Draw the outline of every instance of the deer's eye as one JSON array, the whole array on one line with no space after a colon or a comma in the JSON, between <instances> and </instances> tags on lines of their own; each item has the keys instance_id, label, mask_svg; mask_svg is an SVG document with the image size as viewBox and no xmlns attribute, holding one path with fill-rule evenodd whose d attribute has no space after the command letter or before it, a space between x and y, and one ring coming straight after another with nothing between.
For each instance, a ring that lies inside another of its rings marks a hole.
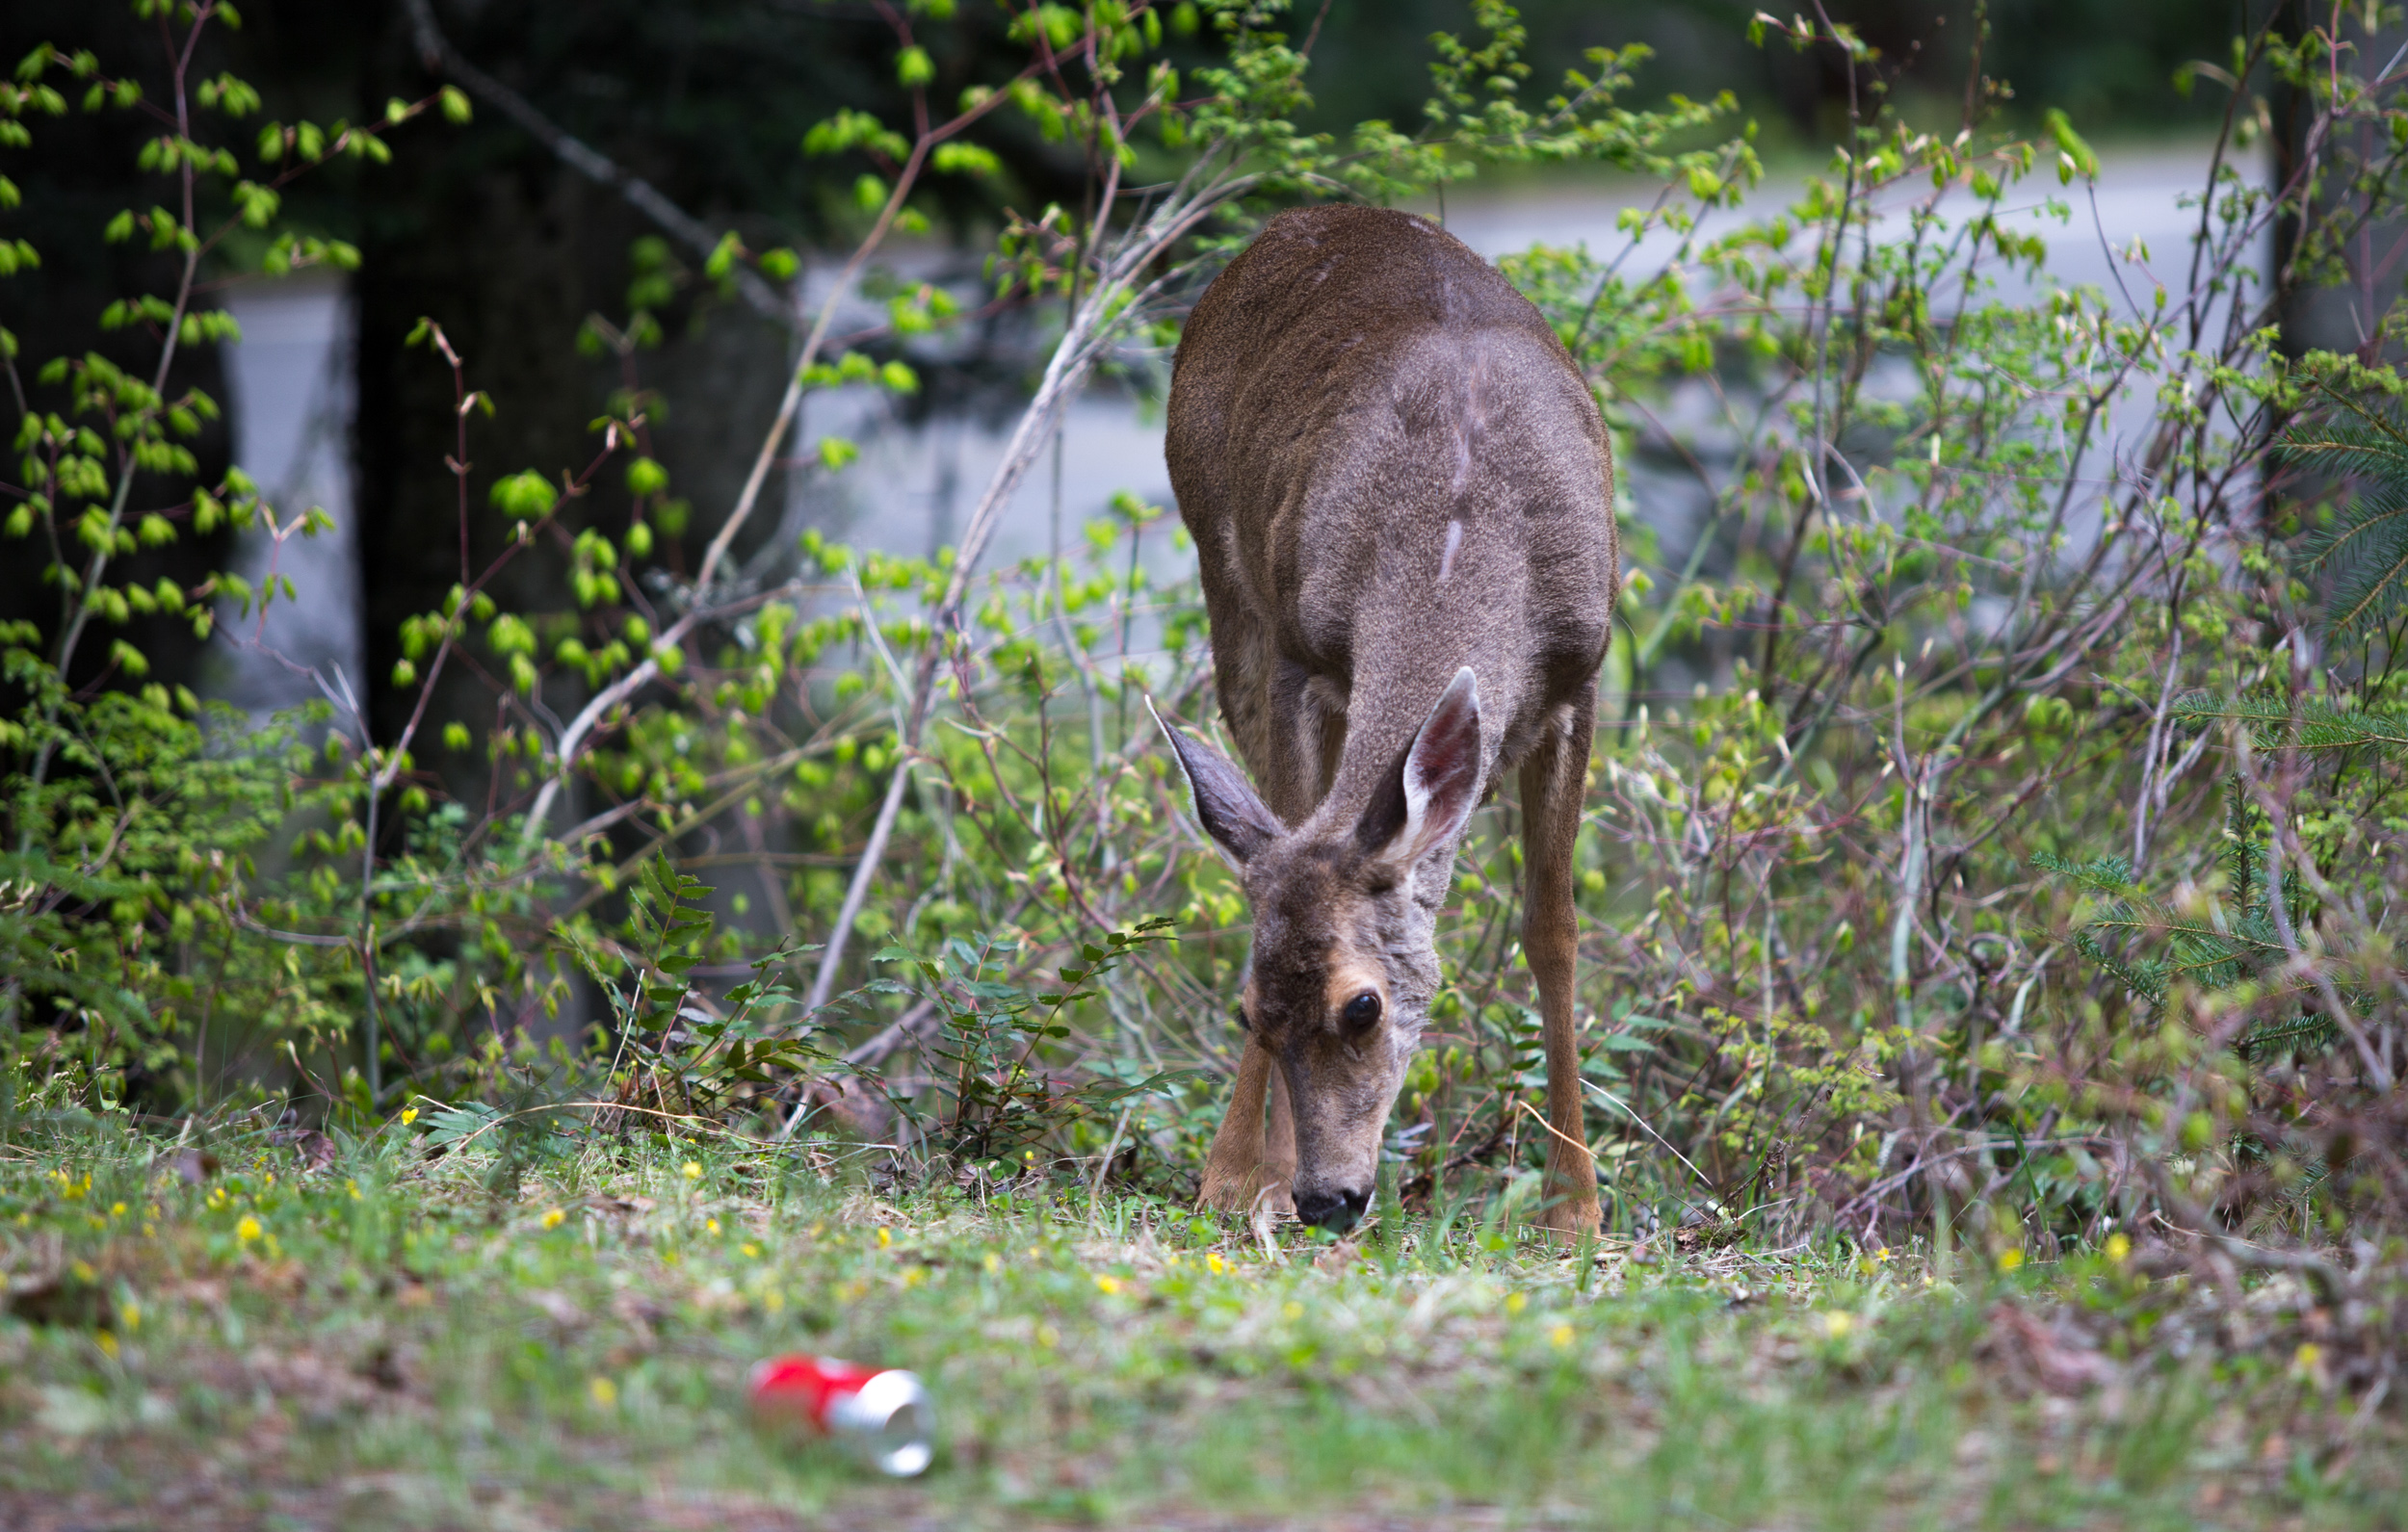
<instances>
[{"instance_id":1,"label":"deer's eye","mask_svg":"<svg viewBox=\"0 0 2408 1532\"><path fill-rule=\"evenodd\" d=\"M1370 1027L1379 1020L1381 1015L1381 1000L1375 993L1366 991L1349 1000L1342 1009L1342 1018L1348 1026L1358 1030Z\"/></svg>"},{"instance_id":2,"label":"deer's eye","mask_svg":"<svg viewBox=\"0 0 2408 1532\"><path fill-rule=\"evenodd\" d=\"M1233 1019L1241 1031L1250 1033L1253 1028L1243 1003L1233 1006Z\"/></svg>"}]
</instances>

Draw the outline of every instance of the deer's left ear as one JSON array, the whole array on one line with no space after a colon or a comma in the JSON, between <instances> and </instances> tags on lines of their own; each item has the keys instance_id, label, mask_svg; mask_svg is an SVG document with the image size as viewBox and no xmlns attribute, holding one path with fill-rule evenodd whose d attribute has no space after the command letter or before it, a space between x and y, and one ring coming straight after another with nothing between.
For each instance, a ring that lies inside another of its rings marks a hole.
<instances>
[{"instance_id":1,"label":"deer's left ear","mask_svg":"<svg viewBox=\"0 0 2408 1532\"><path fill-rule=\"evenodd\" d=\"M1478 802L1482 768L1479 704L1475 673L1468 665L1458 670L1393 771L1374 793L1356 828L1357 844L1364 852L1401 870L1411 868L1437 846L1454 844Z\"/></svg>"}]
</instances>

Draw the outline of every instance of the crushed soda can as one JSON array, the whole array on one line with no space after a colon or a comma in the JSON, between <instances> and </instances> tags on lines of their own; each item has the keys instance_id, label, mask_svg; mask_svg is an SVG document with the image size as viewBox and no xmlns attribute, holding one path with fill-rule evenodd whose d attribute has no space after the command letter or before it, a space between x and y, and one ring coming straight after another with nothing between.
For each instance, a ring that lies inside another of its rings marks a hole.
<instances>
[{"instance_id":1,"label":"crushed soda can","mask_svg":"<svg viewBox=\"0 0 2408 1532\"><path fill-rule=\"evenodd\" d=\"M923 1382L908 1370L873 1368L833 1358L789 1355L767 1359L753 1367L747 1389L756 1416L774 1426L798 1422L864 1453L877 1470L895 1477L911 1477L925 1470L933 1457L930 1402Z\"/></svg>"}]
</instances>

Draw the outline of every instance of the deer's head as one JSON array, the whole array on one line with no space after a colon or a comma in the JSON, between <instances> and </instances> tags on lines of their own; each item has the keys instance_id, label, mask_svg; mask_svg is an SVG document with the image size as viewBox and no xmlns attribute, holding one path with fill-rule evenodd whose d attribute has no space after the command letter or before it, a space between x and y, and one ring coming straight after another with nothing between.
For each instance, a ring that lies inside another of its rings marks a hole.
<instances>
[{"instance_id":1,"label":"deer's head","mask_svg":"<svg viewBox=\"0 0 2408 1532\"><path fill-rule=\"evenodd\" d=\"M1469 667L1459 670L1408 746L1378 778L1367 803L1354 810L1330 802L1293 829L1269 811L1235 764L1175 730L1167 731L1188 777L1201 826L1236 868L1254 915L1254 938L1242 1003L1242 1022L1277 1062L1294 1106L1298 1162L1292 1193L1300 1218L1341 1232L1359 1219L1373 1193L1385 1124L1417 1046L1439 974L1432 939L1434 912L1452 865L1452 851L1479 797L1482 769L1478 688ZM1416 875L1437 883L1415 897Z\"/></svg>"}]
</instances>

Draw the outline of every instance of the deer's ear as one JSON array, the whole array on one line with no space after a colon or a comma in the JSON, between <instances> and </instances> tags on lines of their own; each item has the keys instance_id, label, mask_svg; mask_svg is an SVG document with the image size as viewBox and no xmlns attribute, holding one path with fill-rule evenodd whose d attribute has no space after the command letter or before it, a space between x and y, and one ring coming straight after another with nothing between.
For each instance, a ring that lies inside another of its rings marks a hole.
<instances>
[{"instance_id":1,"label":"deer's ear","mask_svg":"<svg viewBox=\"0 0 2408 1532\"><path fill-rule=\"evenodd\" d=\"M1459 669L1388 778L1378 788L1357 826L1357 846L1370 855L1402 869L1409 869L1433 849L1457 838L1477 804L1481 775L1480 728L1476 678L1469 666Z\"/></svg>"},{"instance_id":2,"label":"deer's ear","mask_svg":"<svg viewBox=\"0 0 2408 1532\"><path fill-rule=\"evenodd\" d=\"M1169 740L1191 787L1196 818L1207 834L1232 862L1242 867L1286 829L1254 792L1241 770L1223 756L1154 715Z\"/></svg>"}]
</instances>

